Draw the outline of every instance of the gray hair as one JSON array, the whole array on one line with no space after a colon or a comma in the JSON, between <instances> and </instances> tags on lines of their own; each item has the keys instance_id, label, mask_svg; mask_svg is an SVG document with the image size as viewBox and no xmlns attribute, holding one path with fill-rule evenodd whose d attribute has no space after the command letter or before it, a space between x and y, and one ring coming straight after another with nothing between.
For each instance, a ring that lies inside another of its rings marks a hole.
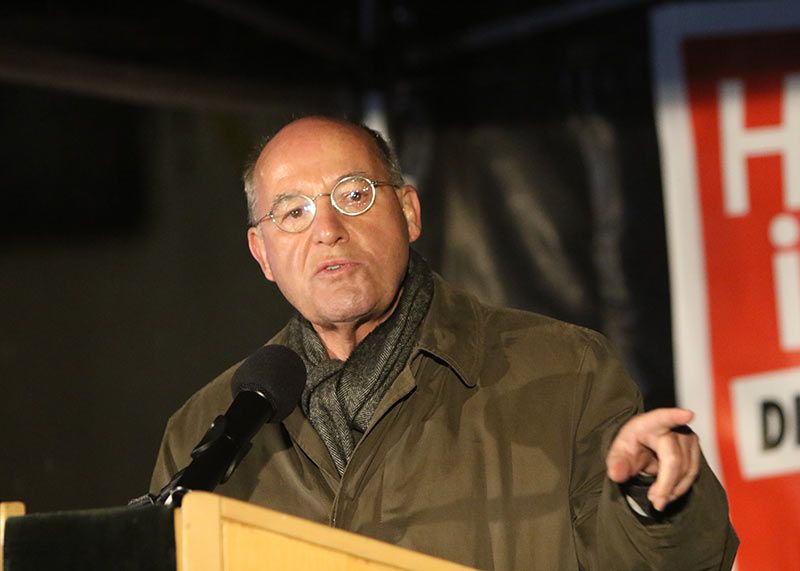
<instances>
[{"instance_id":1,"label":"gray hair","mask_svg":"<svg viewBox=\"0 0 800 571\"><path fill-rule=\"evenodd\" d=\"M373 143L381 162L388 174L389 181L393 186L401 187L405 182L397 155L393 147L381 133L363 124L355 123L346 120L336 119L329 119L335 122L356 128L364 132ZM271 136L259 146L258 150L248 162L243 173L244 190L247 202L248 224L252 227L257 221L255 211L257 196L255 171L260 152L271 138Z\"/></svg>"}]
</instances>

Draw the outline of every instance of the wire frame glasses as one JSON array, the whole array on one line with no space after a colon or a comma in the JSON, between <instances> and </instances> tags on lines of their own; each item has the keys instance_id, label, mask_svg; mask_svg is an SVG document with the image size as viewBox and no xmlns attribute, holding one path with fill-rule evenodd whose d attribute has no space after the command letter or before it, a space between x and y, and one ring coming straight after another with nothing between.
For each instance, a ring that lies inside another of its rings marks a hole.
<instances>
[{"instance_id":1,"label":"wire frame glasses","mask_svg":"<svg viewBox=\"0 0 800 571\"><path fill-rule=\"evenodd\" d=\"M301 194L288 194L282 195L274 202L270 211L252 226L256 226L268 218L280 229L286 232L295 233L302 232L312 224L317 212L316 201L320 197L329 196L332 206L339 212L347 216L358 216L368 211L374 205L376 194L376 188L380 186L397 186L388 182L374 181L362 175L354 175L341 178L329 193L322 193L312 196Z\"/></svg>"}]
</instances>

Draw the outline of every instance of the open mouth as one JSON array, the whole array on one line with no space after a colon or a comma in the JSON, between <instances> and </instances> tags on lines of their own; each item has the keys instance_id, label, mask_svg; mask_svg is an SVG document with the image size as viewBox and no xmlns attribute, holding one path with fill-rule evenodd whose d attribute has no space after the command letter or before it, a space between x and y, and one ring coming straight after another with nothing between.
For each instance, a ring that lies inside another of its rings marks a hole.
<instances>
[{"instance_id":1,"label":"open mouth","mask_svg":"<svg viewBox=\"0 0 800 571\"><path fill-rule=\"evenodd\" d=\"M345 271L352 267L354 264L346 260L331 260L333 261L322 263L318 268L318 273L322 274L335 273Z\"/></svg>"}]
</instances>

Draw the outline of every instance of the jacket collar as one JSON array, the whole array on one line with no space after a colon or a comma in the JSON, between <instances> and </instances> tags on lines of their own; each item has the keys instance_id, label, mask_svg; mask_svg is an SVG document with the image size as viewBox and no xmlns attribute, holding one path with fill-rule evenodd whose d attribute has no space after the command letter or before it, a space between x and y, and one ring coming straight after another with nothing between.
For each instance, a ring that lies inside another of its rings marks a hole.
<instances>
[{"instance_id":1,"label":"jacket collar","mask_svg":"<svg viewBox=\"0 0 800 571\"><path fill-rule=\"evenodd\" d=\"M471 388L476 386L483 353L481 344L483 325L482 317L476 298L452 287L440 276L434 272L434 295L427 315L421 327L417 350L428 354L445 363L453 370L464 385Z\"/></svg>"}]
</instances>

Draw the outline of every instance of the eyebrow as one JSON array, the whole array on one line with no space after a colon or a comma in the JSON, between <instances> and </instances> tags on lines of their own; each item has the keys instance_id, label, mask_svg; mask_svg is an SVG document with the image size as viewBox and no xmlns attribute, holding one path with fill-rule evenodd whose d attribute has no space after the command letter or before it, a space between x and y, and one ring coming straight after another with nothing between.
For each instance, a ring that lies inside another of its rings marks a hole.
<instances>
[{"instance_id":1,"label":"eyebrow","mask_svg":"<svg viewBox=\"0 0 800 571\"><path fill-rule=\"evenodd\" d=\"M274 197L271 203L273 206L279 201L284 198L291 196L295 196L299 194L300 193L294 192L284 192L279 194Z\"/></svg>"},{"instance_id":2,"label":"eyebrow","mask_svg":"<svg viewBox=\"0 0 800 571\"><path fill-rule=\"evenodd\" d=\"M370 177L365 171L358 170L360 171L350 171L337 177L336 181L334 184L334 186L344 179L353 176L359 176ZM304 193L294 190L296 191L289 191L280 193L275 196L271 202L272 206L282 199L287 197L300 195L304 195Z\"/></svg>"}]
</instances>

